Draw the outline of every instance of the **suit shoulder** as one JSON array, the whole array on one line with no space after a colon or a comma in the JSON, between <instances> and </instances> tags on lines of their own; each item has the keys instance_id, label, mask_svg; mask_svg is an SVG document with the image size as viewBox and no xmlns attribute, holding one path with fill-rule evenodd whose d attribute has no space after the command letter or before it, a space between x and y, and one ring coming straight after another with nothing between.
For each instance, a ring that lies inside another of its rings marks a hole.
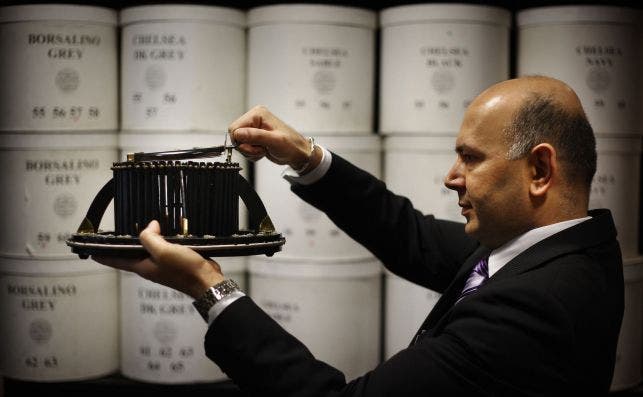
<instances>
[{"instance_id":1,"label":"suit shoulder","mask_svg":"<svg viewBox=\"0 0 643 397\"><path fill-rule=\"evenodd\" d=\"M597 309L603 307L623 293L622 263L616 259L606 262L587 254L579 253L569 255L553 260L549 267L555 274L547 292L563 307L569 312L585 312L592 308Z\"/></svg>"}]
</instances>

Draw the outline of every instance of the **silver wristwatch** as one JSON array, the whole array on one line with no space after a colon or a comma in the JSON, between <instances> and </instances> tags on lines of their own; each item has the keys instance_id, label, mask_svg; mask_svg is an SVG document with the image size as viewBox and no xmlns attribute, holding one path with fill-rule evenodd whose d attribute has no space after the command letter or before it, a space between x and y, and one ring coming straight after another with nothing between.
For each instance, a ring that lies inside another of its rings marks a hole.
<instances>
[{"instance_id":1,"label":"silver wristwatch","mask_svg":"<svg viewBox=\"0 0 643 397\"><path fill-rule=\"evenodd\" d=\"M240 290L239 286L231 279L228 279L216 284L208 289L202 296L193 302L193 305L206 322L208 322L208 314L213 305L232 293Z\"/></svg>"}]
</instances>

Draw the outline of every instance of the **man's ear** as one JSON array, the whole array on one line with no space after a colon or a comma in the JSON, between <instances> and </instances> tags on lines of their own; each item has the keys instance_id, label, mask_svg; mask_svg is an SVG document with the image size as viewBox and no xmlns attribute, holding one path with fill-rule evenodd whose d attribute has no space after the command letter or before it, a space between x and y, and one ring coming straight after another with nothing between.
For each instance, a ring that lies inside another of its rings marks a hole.
<instances>
[{"instance_id":1,"label":"man's ear","mask_svg":"<svg viewBox=\"0 0 643 397\"><path fill-rule=\"evenodd\" d=\"M542 143L535 146L531 151L529 155L529 162L531 181L529 189L531 195L535 197L540 197L544 196L552 185L553 176L559 172L559 168L556 151L552 145L548 143Z\"/></svg>"}]
</instances>

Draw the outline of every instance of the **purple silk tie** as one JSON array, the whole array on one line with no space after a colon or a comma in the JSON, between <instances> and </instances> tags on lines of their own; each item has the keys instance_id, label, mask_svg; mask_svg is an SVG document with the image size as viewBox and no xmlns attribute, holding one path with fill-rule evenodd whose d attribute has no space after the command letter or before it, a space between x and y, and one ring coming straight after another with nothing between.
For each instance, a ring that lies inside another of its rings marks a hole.
<instances>
[{"instance_id":1,"label":"purple silk tie","mask_svg":"<svg viewBox=\"0 0 643 397\"><path fill-rule=\"evenodd\" d=\"M481 284L485 282L489 278L488 267L488 257L487 257L480 260L473 269L469 276L461 293L456 303L457 303L463 298L476 292Z\"/></svg>"}]
</instances>

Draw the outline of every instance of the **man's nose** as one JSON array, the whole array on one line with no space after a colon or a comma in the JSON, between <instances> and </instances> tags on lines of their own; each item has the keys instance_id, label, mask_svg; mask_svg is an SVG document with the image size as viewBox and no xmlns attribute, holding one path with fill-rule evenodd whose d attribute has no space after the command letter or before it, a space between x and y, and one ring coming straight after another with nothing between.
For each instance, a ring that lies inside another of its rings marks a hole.
<instances>
[{"instance_id":1,"label":"man's nose","mask_svg":"<svg viewBox=\"0 0 643 397\"><path fill-rule=\"evenodd\" d=\"M462 165L458 158L446 175L444 181L445 186L450 189L459 192L463 191L465 186L464 182L464 178L461 167Z\"/></svg>"}]
</instances>

